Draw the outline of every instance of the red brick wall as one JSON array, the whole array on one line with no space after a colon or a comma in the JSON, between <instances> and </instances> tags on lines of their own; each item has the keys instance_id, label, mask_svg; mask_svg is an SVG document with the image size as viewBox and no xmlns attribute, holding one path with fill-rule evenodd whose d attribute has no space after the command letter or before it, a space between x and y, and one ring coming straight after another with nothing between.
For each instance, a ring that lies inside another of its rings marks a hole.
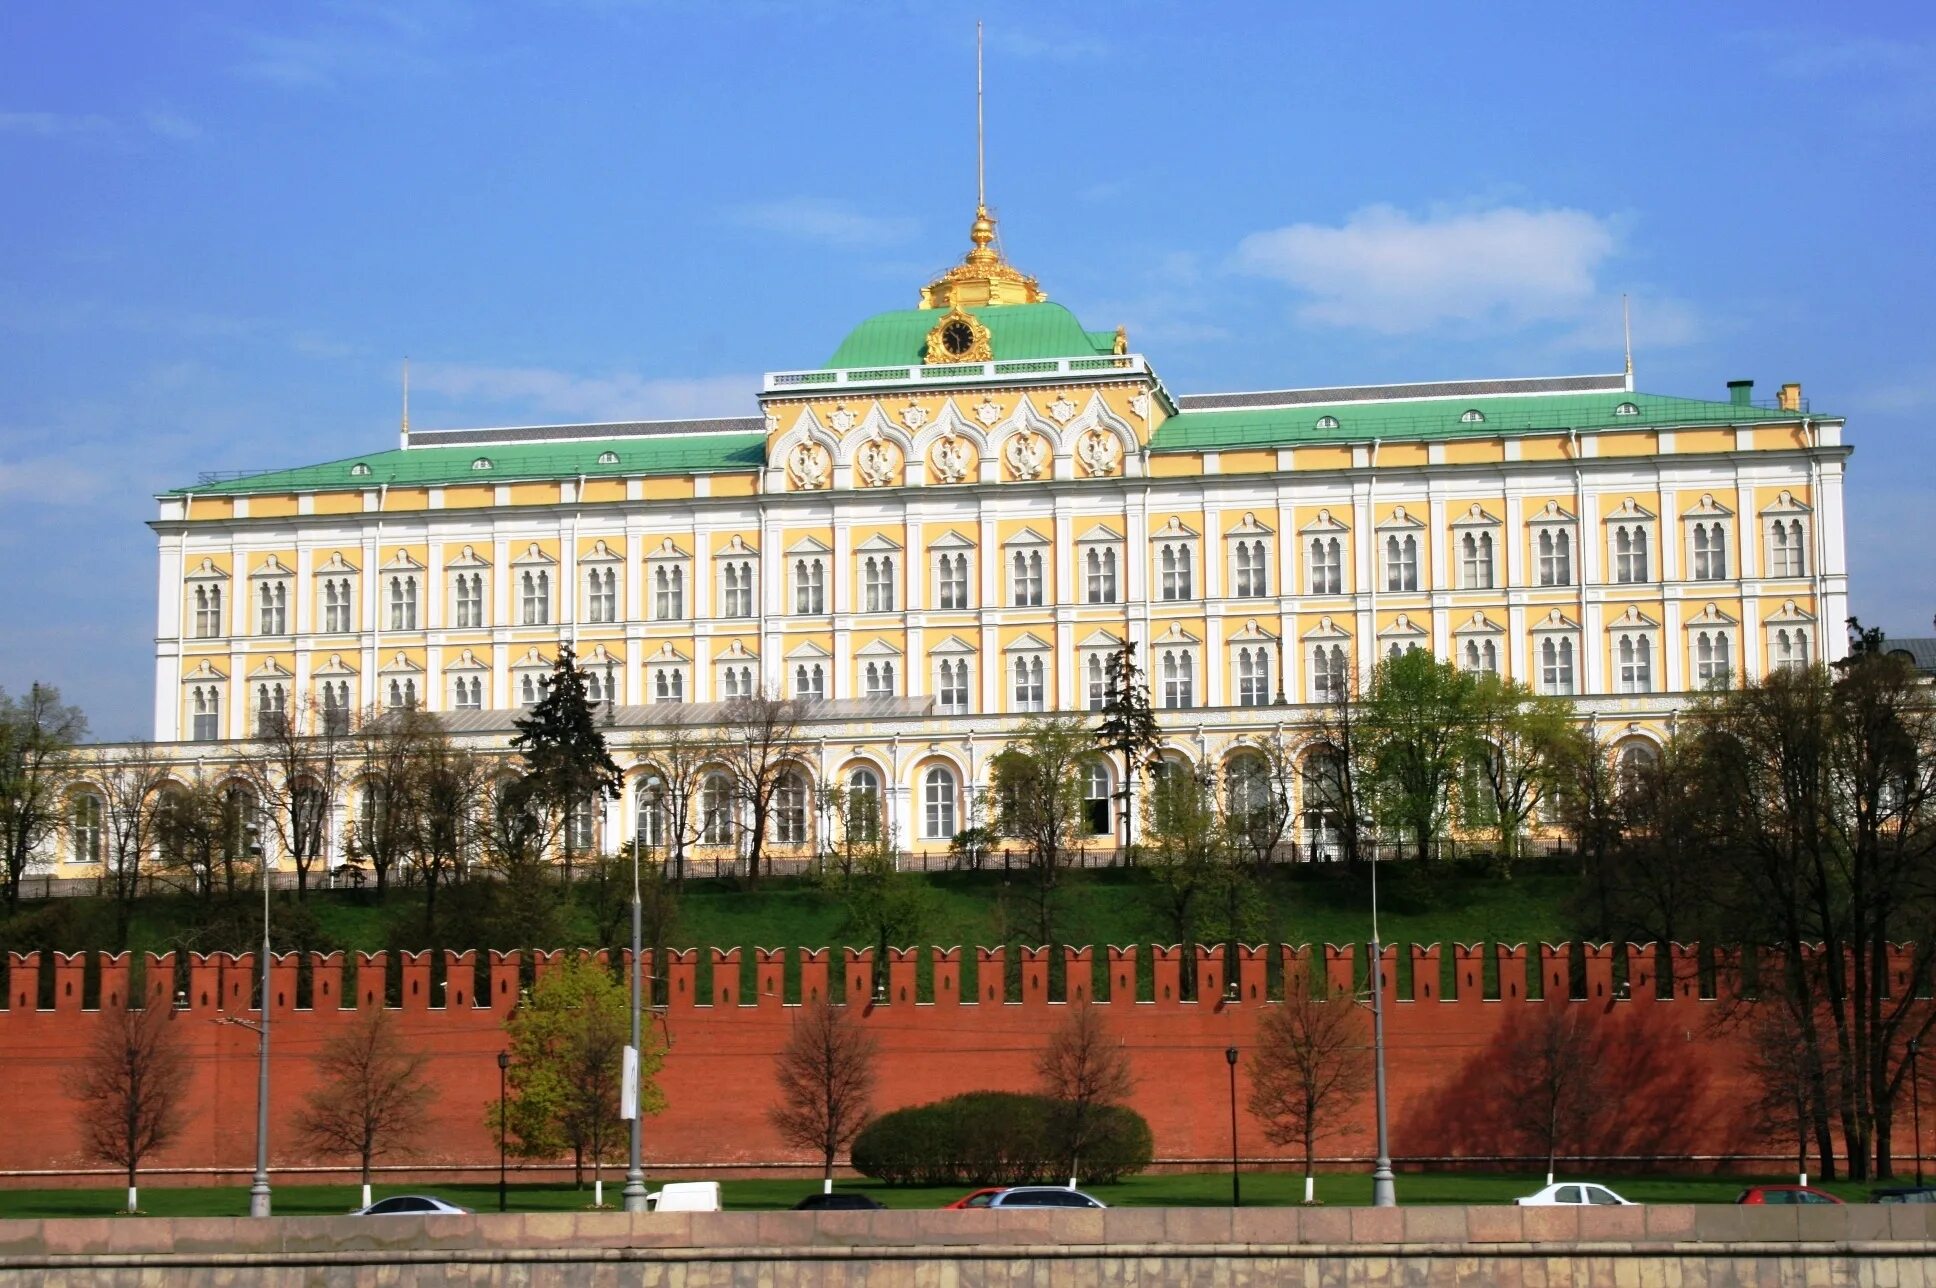
<instances>
[{"instance_id":1,"label":"red brick wall","mask_svg":"<svg viewBox=\"0 0 1936 1288\"><path fill-rule=\"evenodd\" d=\"M743 990L738 952L714 953L708 995L701 999L698 953L667 954L665 1026L674 1041L661 1078L669 1108L646 1125L648 1163L728 1164L790 1160L764 1117L773 1095L772 1064L797 1010L779 1000L791 973L801 997L844 992L880 1043L878 1110L982 1088L1030 1089L1035 1056L1068 1004L1098 1006L1131 1052L1138 1083L1134 1104L1151 1122L1160 1159L1228 1157L1227 1045L1249 1053L1270 994L1270 954L1279 953L1279 975L1352 979L1353 948L1245 948L1237 970L1238 1001L1226 1002L1222 951L1133 948L1067 950L1055 979L1047 952L1022 950L1017 992L1008 987L1002 950L974 950L972 988L960 950L894 951L885 1001L873 1003L871 953L759 951L751 987ZM1782 1152L1783 1143L1758 1140L1745 1121L1738 1029L1715 1025L1721 1004L1701 997L1693 949L1674 948L1674 976L1658 984L1652 947L1631 949L1625 987L1617 989L1613 945L1585 950L1585 999L1569 1001L1567 946L1499 949L1496 1001L1485 998L1487 947L1455 946L1450 977L1442 982L1440 947L1385 948L1392 1151L1400 1158L1487 1157L1520 1152L1502 1121L1517 1085L1506 1050L1516 1029L1550 1007L1577 1008L1594 1022L1598 1056L1616 1089L1586 1152L1678 1156ZM67 1080L96 1028L80 956L42 962L33 954L12 957L0 1031L14 1111L0 1134L0 1171L85 1168ZM496 1097L502 1020L520 992L517 957L491 954L488 992L474 997L471 954L451 954L447 1005L435 1005L429 954L406 954L399 964L401 1029L426 1051L437 1094L434 1128L413 1165L495 1162L495 1142L484 1126L484 1107ZM257 1037L225 1017L252 1017L253 958L193 955L178 1024L193 1064L189 1128L157 1166L249 1168L253 1159ZM316 1163L293 1144L292 1111L314 1084L313 1056L359 1007L382 1004L386 963L381 953L361 957L354 996L345 998L341 955L313 959L313 1007L298 1009L295 957L272 960L273 1165ZM100 961L100 1003L119 1006L130 983L126 956ZM149 957L145 972L150 1003L167 1006L175 973L172 957ZM1245 1114L1240 1129L1246 1158L1284 1156ZM1369 1152L1370 1103L1331 1153ZM53 972L52 1009L40 1009L39 971ZM934 1003L917 1003L919 980L928 979ZM1181 999L1186 971L1202 1000ZM1736 978L1724 965L1715 977L1724 991ZM1527 996L1531 971L1547 1000ZM539 973L563 957L537 954ZM1138 989L1138 958L1147 954L1146 979Z\"/></svg>"}]
</instances>

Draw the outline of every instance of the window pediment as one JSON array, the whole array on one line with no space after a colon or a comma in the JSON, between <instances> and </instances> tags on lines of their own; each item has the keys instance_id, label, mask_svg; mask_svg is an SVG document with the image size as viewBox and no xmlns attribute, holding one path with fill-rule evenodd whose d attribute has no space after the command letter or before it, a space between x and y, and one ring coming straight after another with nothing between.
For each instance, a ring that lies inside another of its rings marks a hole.
<instances>
[{"instance_id":1,"label":"window pediment","mask_svg":"<svg viewBox=\"0 0 1936 1288\"><path fill-rule=\"evenodd\" d=\"M474 547L468 544L463 546L458 556L445 564L448 569L466 569L485 568L490 566L487 560L478 555Z\"/></svg>"},{"instance_id":2,"label":"window pediment","mask_svg":"<svg viewBox=\"0 0 1936 1288\"><path fill-rule=\"evenodd\" d=\"M681 664L691 661L688 656L668 641L646 659L647 666L659 666Z\"/></svg>"},{"instance_id":3,"label":"window pediment","mask_svg":"<svg viewBox=\"0 0 1936 1288\"><path fill-rule=\"evenodd\" d=\"M518 566L554 566L557 560L543 550L535 543L530 543L521 554L511 561Z\"/></svg>"},{"instance_id":4,"label":"window pediment","mask_svg":"<svg viewBox=\"0 0 1936 1288\"><path fill-rule=\"evenodd\" d=\"M1732 626L1737 624L1736 620L1720 609L1717 604L1710 602L1696 615L1686 620L1685 625L1690 627L1703 626Z\"/></svg>"},{"instance_id":5,"label":"window pediment","mask_svg":"<svg viewBox=\"0 0 1936 1288\"><path fill-rule=\"evenodd\" d=\"M1644 521L1651 521L1657 518L1655 514L1637 503L1633 497L1629 496L1624 498L1620 505L1605 515L1605 521L1610 523Z\"/></svg>"},{"instance_id":6,"label":"window pediment","mask_svg":"<svg viewBox=\"0 0 1936 1288\"><path fill-rule=\"evenodd\" d=\"M1303 634L1305 640L1343 640L1351 638L1349 633L1337 624L1332 617L1327 615L1320 618L1317 624Z\"/></svg>"},{"instance_id":7,"label":"window pediment","mask_svg":"<svg viewBox=\"0 0 1936 1288\"><path fill-rule=\"evenodd\" d=\"M726 648L715 655L715 661L757 661L756 655L749 651L741 640L733 639Z\"/></svg>"},{"instance_id":8,"label":"window pediment","mask_svg":"<svg viewBox=\"0 0 1936 1288\"><path fill-rule=\"evenodd\" d=\"M1151 540L1192 540L1198 537L1199 533L1175 516L1171 516L1163 527L1151 534Z\"/></svg>"},{"instance_id":9,"label":"window pediment","mask_svg":"<svg viewBox=\"0 0 1936 1288\"><path fill-rule=\"evenodd\" d=\"M685 560L690 557L687 551L683 548L671 537L667 537L645 555L647 562L660 562Z\"/></svg>"},{"instance_id":10,"label":"window pediment","mask_svg":"<svg viewBox=\"0 0 1936 1288\"><path fill-rule=\"evenodd\" d=\"M1155 638L1154 643L1167 645L1176 644L1195 644L1200 642L1198 638L1184 629L1180 623L1172 621L1162 635Z\"/></svg>"},{"instance_id":11,"label":"window pediment","mask_svg":"<svg viewBox=\"0 0 1936 1288\"><path fill-rule=\"evenodd\" d=\"M399 549L388 563L382 565L382 570L388 572L398 572L423 571L423 565L410 554L409 550Z\"/></svg>"},{"instance_id":12,"label":"window pediment","mask_svg":"<svg viewBox=\"0 0 1936 1288\"><path fill-rule=\"evenodd\" d=\"M214 565L211 559L205 557L196 568L187 573L185 579L193 581L224 581L230 579L230 573Z\"/></svg>"},{"instance_id":13,"label":"window pediment","mask_svg":"<svg viewBox=\"0 0 1936 1288\"><path fill-rule=\"evenodd\" d=\"M812 535L802 538L786 549L785 554L790 555L825 554L831 553L831 547Z\"/></svg>"},{"instance_id":14,"label":"window pediment","mask_svg":"<svg viewBox=\"0 0 1936 1288\"><path fill-rule=\"evenodd\" d=\"M1815 621L1815 616L1806 610L1800 608L1793 599L1784 601L1780 609L1763 620L1772 623L1807 623Z\"/></svg>"},{"instance_id":15,"label":"window pediment","mask_svg":"<svg viewBox=\"0 0 1936 1288\"><path fill-rule=\"evenodd\" d=\"M1255 618L1247 619L1242 628L1227 638L1232 642L1276 641L1277 636L1262 627Z\"/></svg>"},{"instance_id":16,"label":"window pediment","mask_svg":"<svg viewBox=\"0 0 1936 1288\"><path fill-rule=\"evenodd\" d=\"M741 534L734 532L727 544L714 554L716 558L750 558L757 557L758 549L748 545Z\"/></svg>"},{"instance_id":17,"label":"window pediment","mask_svg":"<svg viewBox=\"0 0 1936 1288\"><path fill-rule=\"evenodd\" d=\"M1716 501L1711 493L1704 493L1696 504L1683 512L1683 518L1731 517L1733 512Z\"/></svg>"},{"instance_id":18,"label":"window pediment","mask_svg":"<svg viewBox=\"0 0 1936 1288\"><path fill-rule=\"evenodd\" d=\"M1099 649L1116 650L1122 647L1123 640L1113 633L1105 630L1099 630L1092 633L1079 642L1078 648L1093 650Z\"/></svg>"},{"instance_id":19,"label":"window pediment","mask_svg":"<svg viewBox=\"0 0 1936 1288\"><path fill-rule=\"evenodd\" d=\"M1051 647L1048 643L1032 633L1026 632L1004 648L1004 652L1030 651L1029 652L1045 650Z\"/></svg>"},{"instance_id":20,"label":"window pediment","mask_svg":"<svg viewBox=\"0 0 1936 1288\"><path fill-rule=\"evenodd\" d=\"M977 543L954 530L950 530L939 537L926 543L929 550L941 550L972 549Z\"/></svg>"},{"instance_id":21,"label":"window pediment","mask_svg":"<svg viewBox=\"0 0 1936 1288\"><path fill-rule=\"evenodd\" d=\"M877 639L855 650L855 657L897 657L902 656L904 651L887 640Z\"/></svg>"},{"instance_id":22,"label":"window pediment","mask_svg":"<svg viewBox=\"0 0 1936 1288\"><path fill-rule=\"evenodd\" d=\"M1534 525L1567 524L1574 522L1575 516L1555 501L1549 500L1540 510L1528 518L1527 522Z\"/></svg>"},{"instance_id":23,"label":"window pediment","mask_svg":"<svg viewBox=\"0 0 1936 1288\"><path fill-rule=\"evenodd\" d=\"M814 659L823 659L831 657L831 653L825 648L816 642L809 640L802 642L786 652L785 657L789 659L803 658Z\"/></svg>"},{"instance_id":24,"label":"window pediment","mask_svg":"<svg viewBox=\"0 0 1936 1288\"><path fill-rule=\"evenodd\" d=\"M930 654L939 655L966 655L976 653L980 651L976 646L958 636L952 635L929 649Z\"/></svg>"},{"instance_id":25,"label":"window pediment","mask_svg":"<svg viewBox=\"0 0 1936 1288\"><path fill-rule=\"evenodd\" d=\"M1410 619L1408 614L1399 613L1392 623L1379 631L1380 636L1385 638L1398 637L1422 638L1427 634L1426 630Z\"/></svg>"},{"instance_id":26,"label":"window pediment","mask_svg":"<svg viewBox=\"0 0 1936 1288\"><path fill-rule=\"evenodd\" d=\"M1257 520L1255 513L1246 511L1238 523L1226 531L1225 536L1230 538L1258 535L1270 535L1275 530Z\"/></svg>"},{"instance_id":27,"label":"window pediment","mask_svg":"<svg viewBox=\"0 0 1936 1288\"><path fill-rule=\"evenodd\" d=\"M1342 533L1348 531L1348 527L1334 517L1330 510L1326 508L1320 510L1315 518L1299 530L1305 533Z\"/></svg>"},{"instance_id":28,"label":"window pediment","mask_svg":"<svg viewBox=\"0 0 1936 1288\"><path fill-rule=\"evenodd\" d=\"M511 664L512 669L534 669L541 668L547 670L551 668L552 662L541 653L537 647L533 646L521 657Z\"/></svg>"},{"instance_id":29,"label":"window pediment","mask_svg":"<svg viewBox=\"0 0 1936 1288\"><path fill-rule=\"evenodd\" d=\"M615 563L622 562L623 555L611 549L602 538L594 542L592 548L579 556L579 563L584 564Z\"/></svg>"},{"instance_id":30,"label":"window pediment","mask_svg":"<svg viewBox=\"0 0 1936 1288\"><path fill-rule=\"evenodd\" d=\"M856 553L897 552L903 548L901 544L884 534L876 533L854 547Z\"/></svg>"},{"instance_id":31,"label":"window pediment","mask_svg":"<svg viewBox=\"0 0 1936 1288\"><path fill-rule=\"evenodd\" d=\"M1472 503L1467 510L1452 520L1452 527L1491 527L1500 525L1500 519L1488 511L1480 504Z\"/></svg>"},{"instance_id":32,"label":"window pediment","mask_svg":"<svg viewBox=\"0 0 1936 1288\"><path fill-rule=\"evenodd\" d=\"M393 655L389 661L379 668L381 674L390 674L421 673L424 668L404 654L400 652Z\"/></svg>"},{"instance_id":33,"label":"window pediment","mask_svg":"<svg viewBox=\"0 0 1936 1288\"><path fill-rule=\"evenodd\" d=\"M1762 509L1762 515L1787 514L1806 514L1811 512L1811 508L1806 504L1795 499L1789 491L1783 490L1778 495L1774 502Z\"/></svg>"},{"instance_id":34,"label":"window pediment","mask_svg":"<svg viewBox=\"0 0 1936 1288\"><path fill-rule=\"evenodd\" d=\"M247 678L252 680L259 679L288 679L293 678L292 673L274 658L267 658L257 668L249 673Z\"/></svg>"},{"instance_id":35,"label":"window pediment","mask_svg":"<svg viewBox=\"0 0 1936 1288\"><path fill-rule=\"evenodd\" d=\"M1046 546L1050 544L1049 540L1033 528L1025 528L1003 542L1004 548L1022 546Z\"/></svg>"},{"instance_id":36,"label":"window pediment","mask_svg":"<svg viewBox=\"0 0 1936 1288\"><path fill-rule=\"evenodd\" d=\"M1122 541L1122 534L1106 523L1098 523L1093 525L1075 539L1077 544L1094 544Z\"/></svg>"},{"instance_id":37,"label":"window pediment","mask_svg":"<svg viewBox=\"0 0 1936 1288\"><path fill-rule=\"evenodd\" d=\"M1535 632L1578 631L1578 624L1558 609L1553 609L1546 616L1531 624L1529 629Z\"/></svg>"},{"instance_id":38,"label":"window pediment","mask_svg":"<svg viewBox=\"0 0 1936 1288\"><path fill-rule=\"evenodd\" d=\"M282 563L275 554L271 554L249 574L254 578L278 578L294 576L292 570Z\"/></svg>"},{"instance_id":39,"label":"window pediment","mask_svg":"<svg viewBox=\"0 0 1936 1288\"><path fill-rule=\"evenodd\" d=\"M183 683L217 681L227 680L227 675L212 665L207 658L199 660L197 665L183 676Z\"/></svg>"},{"instance_id":40,"label":"window pediment","mask_svg":"<svg viewBox=\"0 0 1936 1288\"><path fill-rule=\"evenodd\" d=\"M1610 630L1633 629L1658 629L1658 623L1643 613L1635 606L1629 605L1620 616L1610 621L1606 628Z\"/></svg>"},{"instance_id":41,"label":"window pediment","mask_svg":"<svg viewBox=\"0 0 1936 1288\"><path fill-rule=\"evenodd\" d=\"M332 653L323 664L314 668L311 674L321 677L352 676L357 673L354 667L344 661L340 653Z\"/></svg>"},{"instance_id":42,"label":"window pediment","mask_svg":"<svg viewBox=\"0 0 1936 1288\"><path fill-rule=\"evenodd\" d=\"M1493 635L1503 634L1503 627L1489 618L1483 611L1474 611L1466 621L1454 627L1453 635L1470 635L1474 634Z\"/></svg>"},{"instance_id":43,"label":"window pediment","mask_svg":"<svg viewBox=\"0 0 1936 1288\"><path fill-rule=\"evenodd\" d=\"M478 659L470 649L465 649L455 661L445 664L445 671L486 671L490 669L488 665Z\"/></svg>"},{"instance_id":44,"label":"window pediment","mask_svg":"<svg viewBox=\"0 0 1936 1288\"><path fill-rule=\"evenodd\" d=\"M1377 527L1380 531L1402 529L1421 529L1425 524L1402 505L1392 507L1385 519L1378 523Z\"/></svg>"}]
</instances>

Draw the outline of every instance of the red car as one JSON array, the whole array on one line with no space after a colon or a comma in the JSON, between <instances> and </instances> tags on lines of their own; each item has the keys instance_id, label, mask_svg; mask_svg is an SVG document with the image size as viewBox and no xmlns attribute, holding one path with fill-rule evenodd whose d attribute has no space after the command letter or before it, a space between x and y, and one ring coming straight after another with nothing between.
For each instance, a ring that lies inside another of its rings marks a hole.
<instances>
[{"instance_id":1,"label":"red car","mask_svg":"<svg viewBox=\"0 0 1936 1288\"><path fill-rule=\"evenodd\" d=\"M1002 1193L1006 1187L988 1187L975 1190L954 1202L943 1206L943 1210L977 1208L985 1208L990 1206L994 1197Z\"/></svg>"},{"instance_id":2,"label":"red car","mask_svg":"<svg viewBox=\"0 0 1936 1288\"><path fill-rule=\"evenodd\" d=\"M1843 1200L1833 1194L1816 1188L1798 1185L1763 1185L1747 1188L1734 1200L1738 1204L1771 1205L1816 1204L1843 1204Z\"/></svg>"}]
</instances>

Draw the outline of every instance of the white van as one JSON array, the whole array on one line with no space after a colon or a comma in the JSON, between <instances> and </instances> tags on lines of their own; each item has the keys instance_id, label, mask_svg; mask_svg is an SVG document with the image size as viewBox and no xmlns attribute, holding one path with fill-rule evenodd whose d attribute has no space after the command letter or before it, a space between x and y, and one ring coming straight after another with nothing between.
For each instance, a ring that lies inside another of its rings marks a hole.
<instances>
[{"instance_id":1,"label":"white van","mask_svg":"<svg viewBox=\"0 0 1936 1288\"><path fill-rule=\"evenodd\" d=\"M721 1210L720 1184L716 1181L670 1182L660 1190L648 1194L648 1202L652 1211L679 1212L716 1212Z\"/></svg>"}]
</instances>

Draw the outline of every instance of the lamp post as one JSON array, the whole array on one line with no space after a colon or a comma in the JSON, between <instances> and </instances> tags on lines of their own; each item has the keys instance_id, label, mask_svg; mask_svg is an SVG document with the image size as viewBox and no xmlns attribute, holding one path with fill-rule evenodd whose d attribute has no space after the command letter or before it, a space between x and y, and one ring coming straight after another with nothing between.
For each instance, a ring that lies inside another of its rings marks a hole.
<instances>
[{"instance_id":1,"label":"lamp post","mask_svg":"<svg viewBox=\"0 0 1936 1288\"><path fill-rule=\"evenodd\" d=\"M500 1051L496 1057L499 1074L499 1131L500 1165L498 1183L498 1211L502 1213L508 1211L506 1128L506 1079L510 1058L507 1051Z\"/></svg>"},{"instance_id":2,"label":"lamp post","mask_svg":"<svg viewBox=\"0 0 1936 1288\"><path fill-rule=\"evenodd\" d=\"M1374 1047L1376 1141L1377 1154L1372 1175L1373 1187L1373 1206L1380 1207L1395 1207L1394 1181L1389 1152L1385 1050L1382 999L1382 947L1378 932L1376 893L1377 856L1374 851L1371 862L1372 963L1370 973Z\"/></svg>"},{"instance_id":3,"label":"lamp post","mask_svg":"<svg viewBox=\"0 0 1936 1288\"><path fill-rule=\"evenodd\" d=\"M1229 1072L1229 1093L1231 1132L1231 1171L1233 1207L1241 1206L1236 1076L1239 1054L1237 1046L1229 1046L1224 1052Z\"/></svg>"},{"instance_id":4,"label":"lamp post","mask_svg":"<svg viewBox=\"0 0 1936 1288\"><path fill-rule=\"evenodd\" d=\"M1918 1068L1919 1040L1913 1036L1907 1043L1912 1089L1912 1130L1914 1137L1915 1171L1916 1185L1922 1188L1924 1181L1922 1138L1920 1128L1920 1098Z\"/></svg>"},{"instance_id":5,"label":"lamp post","mask_svg":"<svg viewBox=\"0 0 1936 1288\"><path fill-rule=\"evenodd\" d=\"M270 978L270 915L269 872L266 851L257 845L263 889L263 935L261 955L261 1005L258 1028L258 1089L256 1163L250 1191L250 1216L264 1218L271 1216L272 1200L267 1161L268 1147L270 1077L269 1068Z\"/></svg>"},{"instance_id":6,"label":"lamp post","mask_svg":"<svg viewBox=\"0 0 1936 1288\"><path fill-rule=\"evenodd\" d=\"M645 814L635 814L632 860L630 1019L631 1023L631 1055L625 1070L626 1083L621 1099L630 1101L629 1163L623 1193L623 1209L628 1212L648 1211L647 1193L642 1164L642 1116L638 1102L638 1064L641 1045L642 977L642 911L639 856L641 824L656 816L656 807L662 784L658 777L650 777L643 785L648 808Z\"/></svg>"}]
</instances>

